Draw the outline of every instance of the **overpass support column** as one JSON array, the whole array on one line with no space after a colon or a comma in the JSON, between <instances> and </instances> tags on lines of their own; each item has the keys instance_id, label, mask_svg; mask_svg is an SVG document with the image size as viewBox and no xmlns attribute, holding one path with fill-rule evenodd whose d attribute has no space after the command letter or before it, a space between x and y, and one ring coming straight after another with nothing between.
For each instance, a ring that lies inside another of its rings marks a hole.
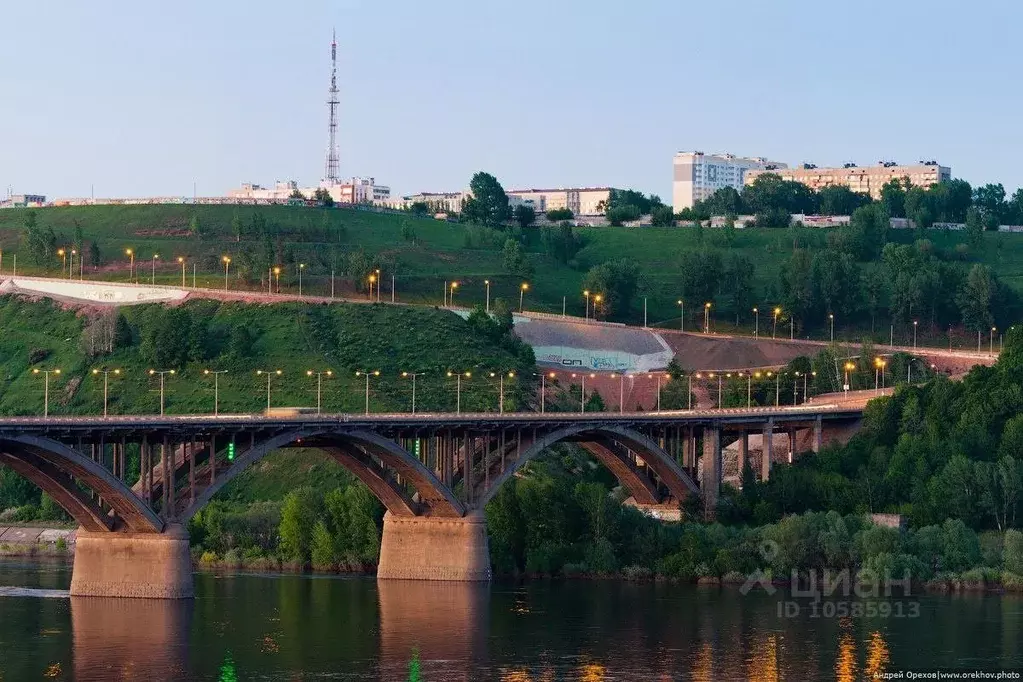
<instances>
[{"instance_id":1,"label":"overpass support column","mask_svg":"<svg viewBox=\"0 0 1023 682\"><path fill-rule=\"evenodd\" d=\"M738 477L741 485L746 467L751 465L749 458L749 434L747 429L743 428L740 432L739 441L738 472Z\"/></svg>"},{"instance_id":2,"label":"overpass support column","mask_svg":"<svg viewBox=\"0 0 1023 682\"><path fill-rule=\"evenodd\" d=\"M815 453L819 453L822 447L823 435L822 422L822 418L819 414L815 419L812 429L812 451Z\"/></svg>"},{"instance_id":3,"label":"overpass support column","mask_svg":"<svg viewBox=\"0 0 1023 682\"><path fill-rule=\"evenodd\" d=\"M788 463L792 464L797 448L797 430L793 427L788 428Z\"/></svg>"},{"instance_id":4,"label":"overpass support column","mask_svg":"<svg viewBox=\"0 0 1023 682\"><path fill-rule=\"evenodd\" d=\"M71 596L121 597L177 599L194 597L188 533L181 525L170 525L161 533L90 532L80 528L77 535L70 592Z\"/></svg>"},{"instance_id":5,"label":"overpass support column","mask_svg":"<svg viewBox=\"0 0 1023 682\"><path fill-rule=\"evenodd\" d=\"M386 512L384 522L377 576L379 580L392 579L446 581L490 581L491 573L486 525L482 513L459 518L419 517L399 517Z\"/></svg>"},{"instance_id":6,"label":"overpass support column","mask_svg":"<svg viewBox=\"0 0 1023 682\"><path fill-rule=\"evenodd\" d=\"M720 489L722 460L721 433L720 426L715 424L704 429L704 456L702 490L704 499L705 515L709 518L713 518L718 501Z\"/></svg>"},{"instance_id":7,"label":"overpass support column","mask_svg":"<svg viewBox=\"0 0 1023 682\"><path fill-rule=\"evenodd\" d=\"M761 470L761 482L768 481L771 468L773 445L774 421L770 417L763 428Z\"/></svg>"}]
</instances>

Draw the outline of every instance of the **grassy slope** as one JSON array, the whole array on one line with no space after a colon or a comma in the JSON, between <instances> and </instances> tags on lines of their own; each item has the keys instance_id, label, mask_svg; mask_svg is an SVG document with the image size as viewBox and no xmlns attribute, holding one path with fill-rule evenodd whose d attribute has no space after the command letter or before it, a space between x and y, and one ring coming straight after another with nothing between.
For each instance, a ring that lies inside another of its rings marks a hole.
<instances>
[{"instance_id":1,"label":"grassy slope","mask_svg":"<svg viewBox=\"0 0 1023 682\"><path fill-rule=\"evenodd\" d=\"M41 225L54 227L62 243L70 241L77 221L87 240L97 240L110 277L127 278L126 247L135 249L143 280L150 272L152 253L160 253L165 262L182 255L199 262L199 284L220 287L223 281L218 257L237 252L252 242L236 243L229 224L236 211L247 226L256 211L281 233L281 247L297 262L306 262L304 292L329 293L329 271L341 253L360 247L396 261L398 300L439 302L445 281L457 280L462 283L455 300L464 304L484 301L484 278L493 281L492 295L515 301L520 280L503 272L500 249L465 249L466 225L348 209L327 211L328 231L324 232L324 210L301 207L166 206L110 206L37 209ZM699 247L696 231L676 228L593 228L580 230L588 242L578 255L575 270L536 253L531 256L537 271L525 303L529 309L561 312L562 296L568 296L568 312L582 314L581 282L589 266L624 255L641 263L651 322L677 317L677 265L680 253ZM756 284L766 307L781 264L791 251L793 230L740 230L732 247L725 244L721 232L708 230L703 238L710 248L744 254L756 263ZM977 258L991 265L1005 281L1023 292L1023 234L988 234ZM10 272L10 255L20 250L20 232L25 210L0 210L0 246L6 254L5 272ZM202 241L182 235L194 213L211 234ZM825 244L825 230L803 230L798 232L799 241L817 249ZM927 235L938 247L951 249L964 238L953 233L933 232ZM180 271L172 261L159 266L156 279L169 283L180 281ZM415 247L401 238L401 221L411 221L420 241ZM909 232L893 232L892 239L908 241L914 236ZM335 228L343 223L348 235L338 243ZM286 273L281 286L294 288L297 282ZM642 302L637 299L633 320L642 319ZM383 294L389 296L390 274L385 272ZM19 271L26 271L26 256L22 256ZM338 280L339 291L352 284ZM58 268L56 257L51 273Z\"/></svg>"}]
</instances>

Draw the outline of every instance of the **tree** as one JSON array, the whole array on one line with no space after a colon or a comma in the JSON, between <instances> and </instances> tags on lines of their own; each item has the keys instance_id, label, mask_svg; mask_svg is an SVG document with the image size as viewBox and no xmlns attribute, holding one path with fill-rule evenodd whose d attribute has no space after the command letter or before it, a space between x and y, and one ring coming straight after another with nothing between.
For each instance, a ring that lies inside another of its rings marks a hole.
<instances>
[{"instance_id":1,"label":"tree","mask_svg":"<svg viewBox=\"0 0 1023 682\"><path fill-rule=\"evenodd\" d=\"M205 237L204 226L197 214L193 214L190 219L189 228L191 235L197 239L201 239Z\"/></svg>"},{"instance_id":2,"label":"tree","mask_svg":"<svg viewBox=\"0 0 1023 682\"><path fill-rule=\"evenodd\" d=\"M696 251L684 251L679 258L680 266L680 294L692 310L706 302L713 301L718 292L721 282L723 271L723 265L721 257L716 251L702 250Z\"/></svg>"},{"instance_id":3,"label":"tree","mask_svg":"<svg viewBox=\"0 0 1023 682\"><path fill-rule=\"evenodd\" d=\"M335 205L335 201L327 189L322 187L316 189L314 193L314 200L320 203L324 208L331 208Z\"/></svg>"},{"instance_id":4,"label":"tree","mask_svg":"<svg viewBox=\"0 0 1023 682\"><path fill-rule=\"evenodd\" d=\"M531 278L533 273L533 267L527 259L520 243L513 239L507 239L502 250L504 267L507 272L514 274L527 279Z\"/></svg>"},{"instance_id":5,"label":"tree","mask_svg":"<svg viewBox=\"0 0 1023 682\"><path fill-rule=\"evenodd\" d=\"M573 212L567 208L558 208L554 209L551 209L546 212L547 219L554 222L568 220L572 220L574 216Z\"/></svg>"},{"instance_id":6,"label":"tree","mask_svg":"<svg viewBox=\"0 0 1023 682\"><path fill-rule=\"evenodd\" d=\"M600 309L608 319L628 314L637 289L640 269L637 263L624 258L608 261L590 269L583 281L583 288L602 295ZM595 303L594 315L598 309Z\"/></svg>"},{"instance_id":7,"label":"tree","mask_svg":"<svg viewBox=\"0 0 1023 682\"><path fill-rule=\"evenodd\" d=\"M91 266L96 267L101 264L101 259L100 250L96 241L94 240L90 242L89 249L89 261Z\"/></svg>"},{"instance_id":8,"label":"tree","mask_svg":"<svg viewBox=\"0 0 1023 682\"><path fill-rule=\"evenodd\" d=\"M1006 216L1009 208L1005 200L1006 193L1002 184L987 184L974 189L972 195L972 205L986 218L990 217L996 225Z\"/></svg>"},{"instance_id":9,"label":"tree","mask_svg":"<svg viewBox=\"0 0 1023 682\"><path fill-rule=\"evenodd\" d=\"M814 254L811 265L811 274L813 290L812 302L816 309L815 312L821 317L827 314L851 315L856 308L859 284L861 280L860 275L850 255L833 249L826 249Z\"/></svg>"},{"instance_id":10,"label":"tree","mask_svg":"<svg viewBox=\"0 0 1023 682\"><path fill-rule=\"evenodd\" d=\"M305 565L310 559L313 530L318 516L318 506L316 496L311 488L300 488L287 493L282 506L280 528L279 526L280 541L279 545L282 555L286 560Z\"/></svg>"},{"instance_id":11,"label":"tree","mask_svg":"<svg viewBox=\"0 0 1023 682\"><path fill-rule=\"evenodd\" d=\"M858 208L852 213L849 232L852 244L860 258L867 261L874 260L880 255L887 241L887 236L890 225L890 220L882 205L876 203Z\"/></svg>"},{"instance_id":12,"label":"tree","mask_svg":"<svg viewBox=\"0 0 1023 682\"><path fill-rule=\"evenodd\" d=\"M536 219L535 211L532 206L525 204L518 204L514 211L514 219L519 224L520 228L524 229L534 224Z\"/></svg>"},{"instance_id":13,"label":"tree","mask_svg":"<svg viewBox=\"0 0 1023 682\"><path fill-rule=\"evenodd\" d=\"M480 171L473 175L470 184L470 191L472 196L465 200L462 210L462 217L467 221L495 228L500 227L512 216L507 195L498 180L491 174Z\"/></svg>"},{"instance_id":14,"label":"tree","mask_svg":"<svg viewBox=\"0 0 1023 682\"><path fill-rule=\"evenodd\" d=\"M541 243L548 256L563 264L567 264L582 247L582 241L571 226L565 222L557 227L546 226L541 229Z\"/></svg>"},{"instance_id":15,"label":"tree","mask_svg":"<svg viewBox=\"0 0 1023 682\"><path fill-rule=\"evenodd\" d=\"M654 207L651 212L651 221L653 226L663 227L672 226L674 225L674 215L671 207L662 204Z\"/></svg>"},{"instance_id":16,"label":"tree","mask_svg":"<svg viewBox=\"0 0 1023 682\"><path fill-rule=\"evenodd\" d=\"M642 216L640 209L633 205L626 205L622 206L615 206L607 209L605 215L611 226L620 227L626 222L637 220Z\"/></svg>"},{"instance_id":17,"label":"tree","mask_svg":"<svg viewBox=\"0 0 1023 682\"><path fill-rule=\"evenodd\" d=\"M235 236L236 242L240 242L244 232L244 228L243 223L237 210L233 212L231 224L232 234Z\"/></svg>"},{"instance_id":18,"label":"tree","mask_svg":"<svg viewBox=\"0 0 1023 682\"><path fill-rule=\"evenodd\" d=\"M305 197L300 190L294 189L289 196L290 200L291 199L305 200Z\"/></svg>"},{"instance_id":19,"label":"tree","mask_svg":"<svg viewBox=\"0 0 1023 682\"><path fill-rule=\"evenodd\" d=\"M729 298L733 310L737 318L741 314L748 312L751 308L753 303L755 263L744 255L734 255L728 261L723 278L724 282L723 291Z\"/></svg>"},{"instance_id":20,"label":"tree","mask_svg":"<svg viewBox=\"0 0 1023 682\"><path fill-rule=\"evenodd\" d=\"M990 328L994 322L992 311L992 304L995 298L998 286L994 275L988 266L976 263L970 270L965 282L959 292L956 298L964 325L972 329L982 331Z\"/></svg>"},{"instance_id":21,"label":"tree","mask_svg":"<svg viewBox=\"0 0 1023 682\"><path fill-rule=\"evenodd\" d=\"M923 187L915 186L909 188L905 193L904 206L905 216L914 222L918 228L923 229L929 228L936 219L936 212L933 205L933 198Z\"/></svg>"},{"instance_id":22,"label":"tree","mask_svg":"<svg viewBox=\"0 0 1023 682\"><path fill-rule=\"evenodd\" d=\"M979 247L982 243L985 226L983 217L980 210L975 207L971 207L967 212L966 217L965 230L968 244L974 248Z\"/></svg>"},{"instance_id":23,"label":"tree","mask_svg":"<svg viewBox=\"0 0 1023 682\"><path fill-rule=\"evenodd\" d=\"M689 384L686 371L678 363L677 359L673 358L669 363L665 371L667 378L661 389L661 408L667 410L677 410L686 409L690 406Z\"/></svg>"},{"instance_id":24,"label":"tree","mask_svg":"<svg viewBox=\"0 0 1023 682\"><path fill-rule=\"evenodd\" d=\"M400 234L403 240L410 242L414 246L417 241L417 236L415 228L411 220L403 219L400 225Z\"/></svg>"},{"instance_id":25,"label":"tree","mask_svg":"<svg viewBox=\"0 0 1023 682\"><path fill-rule=\"evenodd\" d=\"M869 204L871 200L868 195L854 192L845 185L831 185L823 187L818 193L819 210L822 215L833 216L850 215L859 207Z\"/></svg>"},{"instance_id":26,"label":"tree","mask_svg":"<svg viewBox=\"0 0 1023 682\"><path fill-rule=\"evenodd\" d=\"M905 203L907 190L911 185L908 179L900 178L894 178L882 186L881 193L881 202L888 216L900 218L906 217L906 212Z\"/></svg>"}]
</instances>

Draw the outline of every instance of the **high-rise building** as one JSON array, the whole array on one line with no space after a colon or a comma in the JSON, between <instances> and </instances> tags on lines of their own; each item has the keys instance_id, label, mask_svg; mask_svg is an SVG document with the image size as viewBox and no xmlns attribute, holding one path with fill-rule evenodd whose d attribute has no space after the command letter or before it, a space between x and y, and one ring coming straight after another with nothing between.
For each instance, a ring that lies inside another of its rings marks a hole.
<instances>
[{"instance_id":1,"label":"high-rise building","mask_svg":"<svg viewBox=\"0 0 1023 682\"><path fill-rule=\"evenodd\" d=\"M914 165L898 165L893 162L881 162L874 166L859 167L852 164L839 168L819 168L809 164L796 168L771 171L777 173L782 179L799 182L816 191L830 185L842 185L848 187L854 192L866 194L875 200L880 199L882 186L894 179L906 179L915 186L926 188L951 179L951 169L940 165L934 161L927 161ZM746 174L745 183L750 184L761 174L769 171L751 171Z\"/></svg>"},{"instance_id":2,"label":"high-rise building","mask_svg":"<svg viewBox=\"0 0 1023 682\"><path fill-rule=\"evenodd\" d=\"M721 188L732 187L738 190L743 186L748 172L752 170L781 169L787 168L786 164L770 161L761 157L740 157L730 154L705 154L699 151L678 153L674 156L673 169L673 208L677 212L684 208L692 207L696 202L707 198Z\"/></svg>"}]
</instances>

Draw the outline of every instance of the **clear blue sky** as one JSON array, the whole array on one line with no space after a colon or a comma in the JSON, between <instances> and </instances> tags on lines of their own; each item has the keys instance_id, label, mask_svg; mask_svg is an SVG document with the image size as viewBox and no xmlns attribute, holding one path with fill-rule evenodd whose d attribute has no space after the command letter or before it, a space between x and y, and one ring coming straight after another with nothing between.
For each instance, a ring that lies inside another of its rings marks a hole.
<instances>
[{"instance_id":1,"label":"clear blue sky","mask_svg":"<svg viewBox=\"0 0 1023 682\"><path fill-rule=\"evenodd\" d=\"M0 98L0 188L58 196L87 196L93 182L98 196L190 195L194 178L202 195L220 194L246 180L267 184L287 177L314 184L324 172L330 28L337 27L340 61L342 174L374 176L398 193L461 189L476 169L492 171L507 187L609 185L657 193L670 202L671 158L676 150L728 151L789 162L872 164L882 158L907 162L934 158L974 184L1002 181L1009 193L1022 184L1021 146L1018 31L1023 19L1021 3L865 0L853 4L815 1L519 0L513 3L460 0L213 1L24 0L4 4L0 61L4 65Z\"/></svg>"}]
</instances>

